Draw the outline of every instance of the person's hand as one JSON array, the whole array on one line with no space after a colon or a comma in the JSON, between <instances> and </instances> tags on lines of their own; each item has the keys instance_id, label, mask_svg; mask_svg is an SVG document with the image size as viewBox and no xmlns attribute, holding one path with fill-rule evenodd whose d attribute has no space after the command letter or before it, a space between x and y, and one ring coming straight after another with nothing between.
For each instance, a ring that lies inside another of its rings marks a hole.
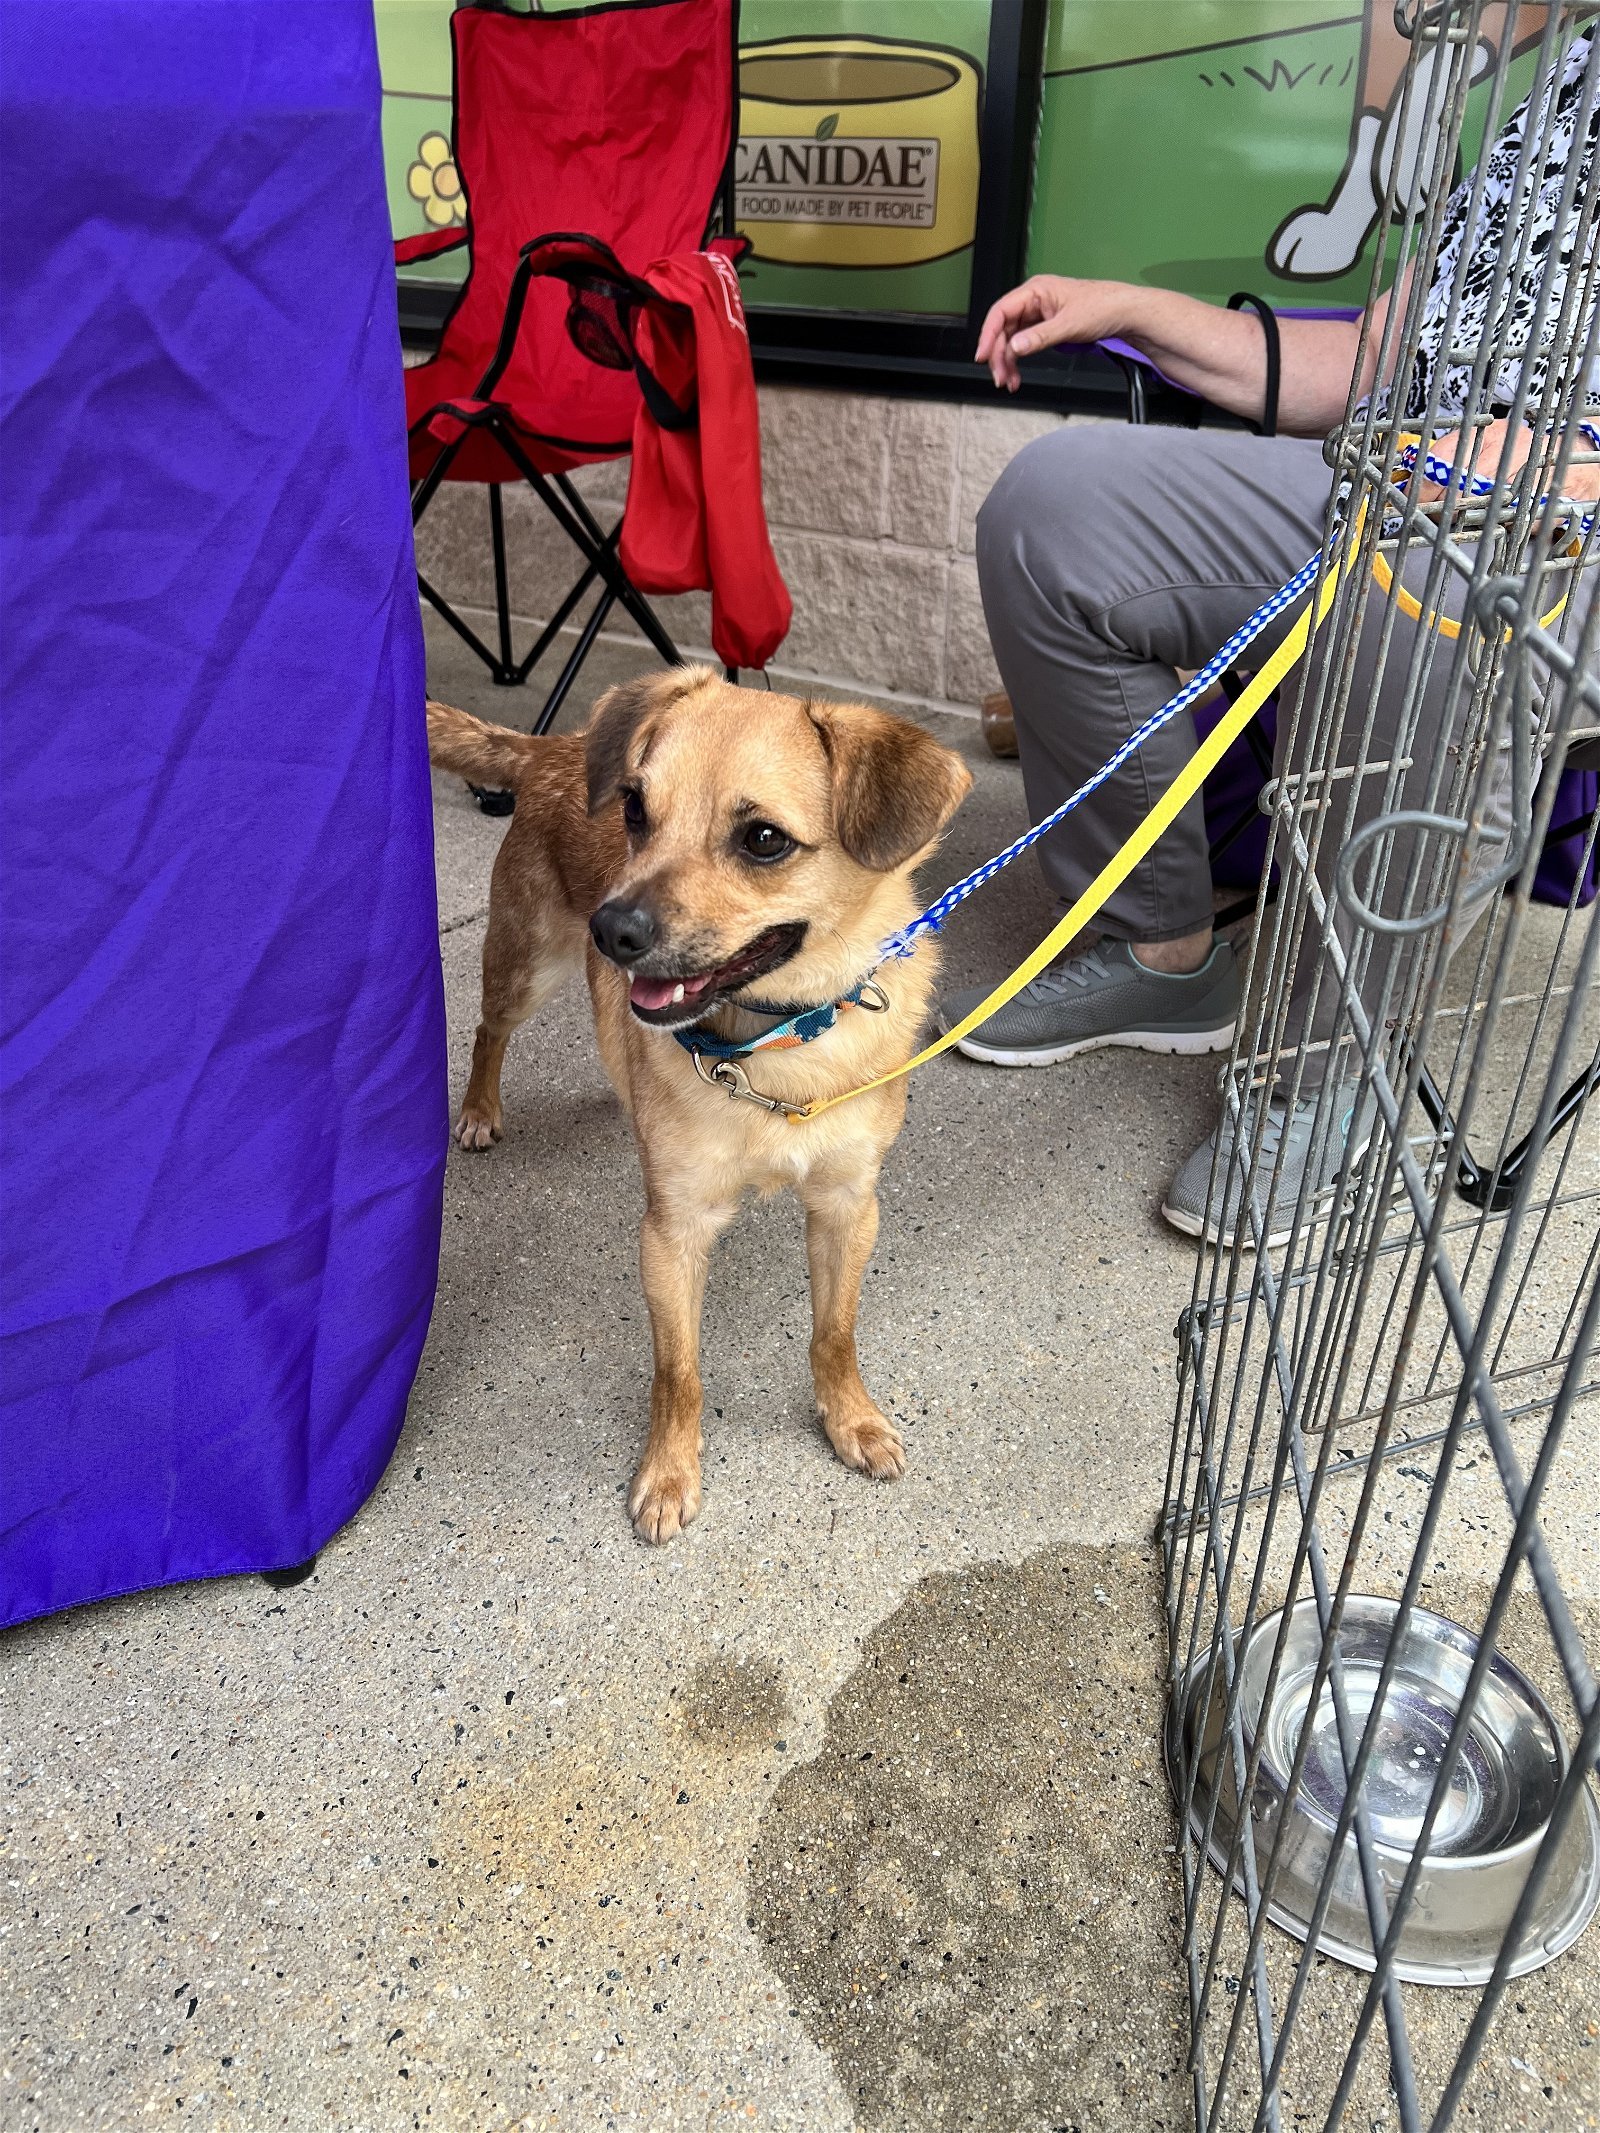
<instances>
[{"instance_id":1,"label":"person's hand","mask_svg":"<svg viewBox=\"0 0 1600 2133\"><path fill-rule=\"evenodd\" d=\"M975 361L988 364L997 388L1015 392L1021 383L1018 358L1057 344L1091 342L1115 335L1122 328L1129 290L1123 284L1038 274L1000 298L990 309L984 321L975 353Z\"/></svg>"},{"instance_id":2,"label":"person's hand","mask_svg":"<svg viewBox=\"0 0 1600 2133\"><path fill-rule=\"evenodd\" d=\"M1471 470L1484 478L1493 479L1499 470L1509 424L1504 418L1485 426L1480 432ZM1562 493L1575 501L1600 501L1600 463L1570 465L1562 485ZM1533 432L1524 424L1519 424L1511 446L1510 474L1518 474L1526 462L1533 443ZM1436 439L1429 448L1431 457L1453 467L1459 447L1459 431ZM1436 500L1444 494L1443 486L1418 475L1417 494L1425 501Z\"/></svg>"}]
</instances>

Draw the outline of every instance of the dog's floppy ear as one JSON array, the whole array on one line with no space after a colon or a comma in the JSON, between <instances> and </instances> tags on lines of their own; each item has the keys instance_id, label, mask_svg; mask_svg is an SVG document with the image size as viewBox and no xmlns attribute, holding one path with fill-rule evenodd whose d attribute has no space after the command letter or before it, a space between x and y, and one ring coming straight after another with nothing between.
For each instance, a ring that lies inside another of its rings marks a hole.
<instances>
[{"instance_id":1,"label":"dog's floppy ear","mask_svg":"<svg viewBox=\"0 0 1600 2133\"><path fill-rule=\"evenodd\" d=\"M831 764L835 824L842 847L859 865L885 873L907 862L937 837L971 787L971 776L961 759L912 722L863 706L811 702L807 710Z\"/></svg>"},{"instance_id":2,"label":"dog's floppy ear","mask_svg":"<svg viewBox=\"0 0 1600 2133\"><path fill-rule=\"evenodd\" d=\"M585 757L588 811L592 816L615 797L641 725L660 702L662 676L646 676L612 687L598 701L587 729Z\"/></svg>"},{"instance_id":3,"label":"dog's floppy ear","mask_svg":"<svg viewBox=\"0 0 1600 2133\"><path fill-rule=\"evenodd\" d=\"M652 714L661 714L678 701L719 680L718 672L706 665L685 665L615 686L598 700L586 731L586 772L588 813L595 814L614 797L631 758L644 753L633 745Z\"/></svg>"}]
</instances>

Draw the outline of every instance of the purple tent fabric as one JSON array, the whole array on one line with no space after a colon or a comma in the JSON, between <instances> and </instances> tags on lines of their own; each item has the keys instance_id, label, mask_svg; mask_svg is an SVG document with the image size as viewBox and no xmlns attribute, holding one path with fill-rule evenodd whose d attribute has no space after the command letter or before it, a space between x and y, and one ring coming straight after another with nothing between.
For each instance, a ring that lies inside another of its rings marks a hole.
<instances>
[{"instance_id":1,"label":"purple tent fabric","mask_svg":"<svg viewBox=\"0 0 1600 2133\"><path fill-rule=\"evenodd\" d=\"M370 0L5 0L5 361L0 410L0 531L4 569L0 1090L0 1621L175 1579L287 1566L312 1555L365 1499L391 1455L426 1328L435 1279L446 1127L442 1004L395 302L379 143L379 87Z\"/></svg>"}]
</instances>

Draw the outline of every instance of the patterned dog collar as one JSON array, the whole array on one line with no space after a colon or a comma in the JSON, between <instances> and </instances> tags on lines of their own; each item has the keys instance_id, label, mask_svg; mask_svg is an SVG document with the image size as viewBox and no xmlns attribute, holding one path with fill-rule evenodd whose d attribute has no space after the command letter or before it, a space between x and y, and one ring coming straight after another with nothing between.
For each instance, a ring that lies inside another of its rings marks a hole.
<instances>
[{"instance_id":1,"label":"patterned dog collar","mask_svg":"<svg viewBox=\"0 0 1600 2133\"><path fill-rule=\"evenodd\" d=\"M771 1030L746 1040L726 1040L694 1027L673 1030L673 1037L688 1052L721 1062L735 1062L762 1051L793 1049L815 1040L833 1027L840 1013L855 1006L870 1012L885 1012L891 1004L882 989L869 975L842 998L803 1010L777 1023Z\"/></svg>"}]
</instances>

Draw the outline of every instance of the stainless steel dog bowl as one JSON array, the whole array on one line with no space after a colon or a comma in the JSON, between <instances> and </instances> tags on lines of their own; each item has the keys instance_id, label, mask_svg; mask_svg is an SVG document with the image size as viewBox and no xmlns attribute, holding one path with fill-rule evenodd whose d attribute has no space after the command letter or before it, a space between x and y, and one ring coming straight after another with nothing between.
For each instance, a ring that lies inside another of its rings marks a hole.
<instances>
[{"instance_id":1,"label":"stainless steel dog bowl","mask_svg":"<svg viewBox=\"0 0 1600 2133\"><path fill-rule=\"evenodd\" d=\"M1403 1980L1474 1986L1487 1980L1536 1855L1570 1759L1559 1729L1543 1698L1518 1669L1496 1653L1487 1671L1399 1940L1395 1970ZM1326 1682L1312 1711L1311 1692L1322 1641L1314 1600L1294 1607L1270 1709L1261 1708L1280 1615L1256 1623L1243 1650L1239 1713L1247 1754L1258 1733L1263 1744L1250 1799L1258 1874L1264 1874L1279 1828L1286 1833L1268 1916L1304 1941L1322 1880L1332 1872L1332 1894L1316 1944L1319 1950L1367 1971L1376 1966L1353 1831L1335 1853L1332 1840L1346 1789L1331 1692ZM1362 1788L1381 1882L1391 1906L1409 1865L1478 1644L1466 1630L1436 1614L1412 1610ZM1190 1825L1201 1836L1214 1792L1219 1796L1208 1856L1224 1871L1238 1818L1236 1774L1224 1732L1225 1687L1219 1668L1209 1700L1210 1655L1194 1667L1169 1717L1168 1755L1175 1782L1182 1762L1199 1762ZM1551 1961L1575 1942L1600 1902L1600 1810L1590 1783L1567 1826L1508 1974L1519 1977ZM1351 1596L1337 1634L1346 1704L1357 1734L1365 1726L1399 1609L1392 1600ZM1289 1800L1287 1775L1307 1723L1312 1735L1298 1790Z\"/></svg>"}]
</instances>

